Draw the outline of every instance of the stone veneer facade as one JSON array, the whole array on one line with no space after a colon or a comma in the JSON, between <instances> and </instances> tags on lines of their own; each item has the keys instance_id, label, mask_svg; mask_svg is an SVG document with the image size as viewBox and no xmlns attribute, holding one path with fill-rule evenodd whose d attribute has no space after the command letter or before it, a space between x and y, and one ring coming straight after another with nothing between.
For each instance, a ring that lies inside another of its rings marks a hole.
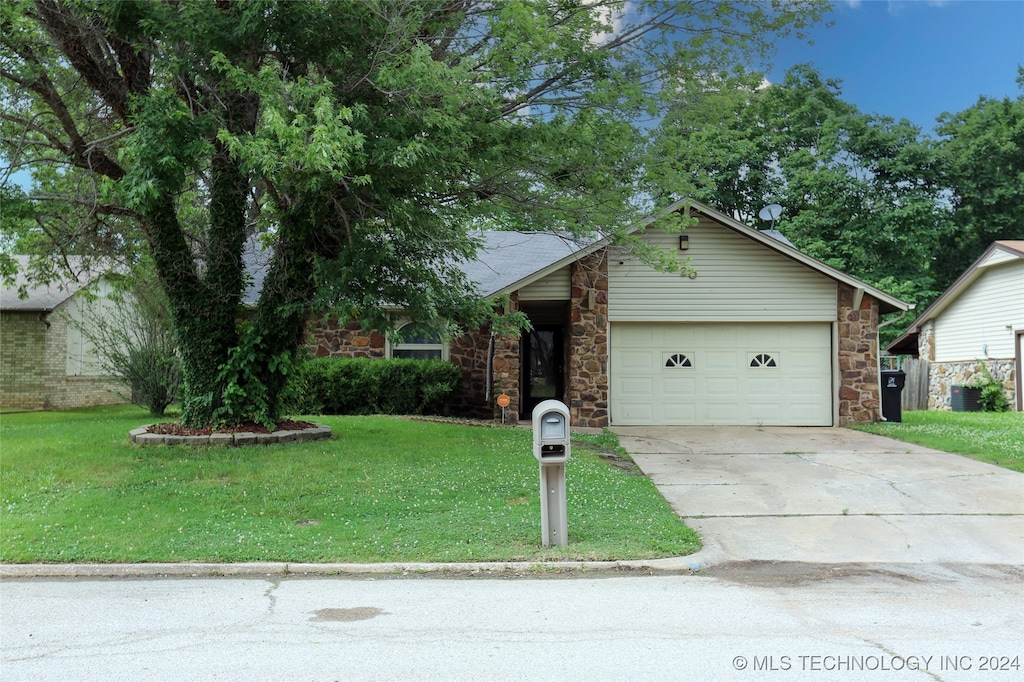
<instances>
[{"instance_id":1,"label":"stone veneer facade","mask_svg":"<svg viewBox=\"0 0 1024 682\"><path fill-rule=\"evenodd\" d=\"M385 339L381 333L364 331L357 322L350 322L342 327L336 318L319 318L312 323L308 334L310 350L317 357L348 357L383 358L386 352Z\"/></svg>"},{"instance_id":2,"label":"stone veneer facade","mask_svg":"<svg viewBox=\"0 0 1024 682\"><path fill-rule=\"evenodd\" d=\"M972 379L982 373L980 360L965 362L930 362L929 368L928 410L951 410L952 386L970 385ZM1016 365L1015 360L984 360L985 365L993 377L1002 383L1004 392L1011 406L1015 405L1016 396L1015 383Z\"/></svg>"},{"instance_id":3,"label":"stone veneer facade","mask_svg":"<svg viewBox=\"0 0 1024 682\"><path fill-rule=\"evenodd\" d=\"M606 251L601 250L572 264L569 320L566 329L568 352L565 381L566 393L563 399L569 407L571 423L578 426L599 427L609 426L608 268ZM839 283L837 306L839 334L838 360L840 373L839 400L839 422L841 426L879 420L878 341L879 304L875 299L865 295L856 309L853 305L854 289ZM450 341L449 360L462 368L464 381L460 394L449 407L453 414L484 419L502 419L502 410L495 403L496 397L504 393L511 399L503 418L514 423L521 417L521 346L519 337L495 337L492 367L493 384L489 400L486 386L489 331L485 326ZM333 356L379 358L386 355L385 339L380 333L363 331L356 322L341 326L334 320L316 322L311 329L310 346L317 357ZM520 310L518 296L514 292L509 300L509 312Z\"/></svg>"},{"instance_id":4,"label":"stone veneer facade","mask_svg":"<svg viewBox=\"0 0 1024 682\"><path fill-rule=\"evenodd\" d=\"M449 405L449 409L455 414L476 418L503 420L510 422L518 421L521 413L520 374L520 336L493 336L492 382L490 399L487 395L487 360L491 335L488 327L480 327L452 340L449 346L449 360L462 368L463 380L461 392ZM510 297L506 313L519 312L518 293L513 293ZM496 404L496 397L503 394L509 395L510 403L504 410Z\"/></svg>"},{"instance_id":5,"label":"stone veneer facade","mask_svg":"<svg viewBox=\"0 0 1024 682\"><path fill-rule=\"evenodd\" d=\"M570 324L568 334L569 344L566 387L571 424L583 427L604 427L609 425L609 404L608 293L608 271L607 250L602 249L573 263L571 274Z\"/></svg>"},{"instance_id":6,"label":"stone veneer facade","mask_svg":"<svg viewBox=\"0 0 1024 682\"><path fill-rule=\"evenodd\" d=\"M930 320L921 325L918 334L918 345L919 357L929 361L928 394L928 410L951 410L952 386L969 385L974 376L982 374L982 363L980 359L958 362L936 362L934 343L934 320ZM1011 406L1016 405L1016 363L1014 359L986 359L984 364L995 379L1002 382L1004 391Z\"/></svg>"},{"instance_id":7,"label":"stone veneer facade","mask_svg":"<svg viewBox=\"0 0 1024 682\"><path fill-rule=\"evenodd\" d=\"M878 367L878 337L879 309L877 300L864 295L858 308L854 307L855 292L851 286L840 283L838 287L837 315L839 330L839 341L838 358L840 374L839 401L839 426L876 421L880 418L880 395Z\"/></svg>"}]
</instances>

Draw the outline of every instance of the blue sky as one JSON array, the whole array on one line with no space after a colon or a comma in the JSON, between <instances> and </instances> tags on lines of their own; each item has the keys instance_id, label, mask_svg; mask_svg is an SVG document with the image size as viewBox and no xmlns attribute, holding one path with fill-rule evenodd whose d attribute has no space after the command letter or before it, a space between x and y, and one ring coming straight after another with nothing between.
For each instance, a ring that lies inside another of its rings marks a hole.
<instances>
[{"instance_id":1,"label":"blue sky","mask_svg":"<svg viewBox=\"0 0 1024 682\"><path fill-rule=\"evenodd\" d=\"M927 133L932 133L936 118L943 112L955 113L971 106L983 95L994 98L1015 97L1022 93L1016 82L1018 65L1024 66L1024 0L836 0L829 18L835 25L811 30L812 45L793 39L778 43L774 68L767 73L770 81L779 82L790 66L811 61L823 77L842 81L842 98L864 112L909 119Z\"/></svg>"}]
</instances>

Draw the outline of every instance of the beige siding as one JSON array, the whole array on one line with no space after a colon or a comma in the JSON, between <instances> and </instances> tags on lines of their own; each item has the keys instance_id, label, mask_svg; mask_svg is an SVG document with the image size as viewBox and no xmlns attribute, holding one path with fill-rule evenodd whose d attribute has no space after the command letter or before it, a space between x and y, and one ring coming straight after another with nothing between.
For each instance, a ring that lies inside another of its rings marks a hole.
<instances>
[{"instance_id":1,"label":"beige siding","mask_svg":"<svg viewBox=\"0 0 1024 682\"><path fill-rule=\"evenodd\" d=\"M636 257L612 252L609 265L609 321L743 321L752 322L789 321L832 321L836 317L837 286L834 281L800 264L718 224L702 219L700 224L687 228L690 247L685 253L678 250L678 235L651 229L644 236L670 252L691 257L697 275L693 279L675 274L657 272L642 263Z\"/></svg>"},{"instance_id":2,"label":"beige siding","mask_svg":"<svg viewBox=\"0 0 1024 682\"><path fill-rule=\"evenodd\" d=\"M95 297L80 292L68 300L56 314L67 320L67 344L65 360L66 376L102 376L103 372L94 347L82 330L83 326L93 327L95 322L100 319L107 319L109 324L113 324L115 304L107 297L112 293L112 288L107 282L99 282L92 291Z\"/></svg>"},{"instance_id":3,"label":"beige siding","mask_svg":"<svg viewBox=\"0 0 1024 682\"><path fill-rule=\"evenodd\" d=\"M965 361L986 358L1014 358L1014 331L1024 329L1024 261L1017 259L1013 262L986 267L976 281L935 319L935 362Z\"/></svg>"},{"instance_id":4,"label":"beige siding","mask_svg":"<svg viewBox=\"0 0 1024 682\"><path fill-rule=\"evenodd\" d=\"M519 290L519 301L560 300L568 300L570 296L570 267L567 266L548 275L526 286Z\"/></svg>"},{"instance_id":5,"label":"beige siding","mask_svg":"<svg viewBox=\"0 0 1024 682\"><path fill-rule=\"evenodd\" d=\"M1018 260L1020 259L1015 255L1002 250L996 249L978 266L983 268L1002 263Z\"/></svg>"}]
</instances>

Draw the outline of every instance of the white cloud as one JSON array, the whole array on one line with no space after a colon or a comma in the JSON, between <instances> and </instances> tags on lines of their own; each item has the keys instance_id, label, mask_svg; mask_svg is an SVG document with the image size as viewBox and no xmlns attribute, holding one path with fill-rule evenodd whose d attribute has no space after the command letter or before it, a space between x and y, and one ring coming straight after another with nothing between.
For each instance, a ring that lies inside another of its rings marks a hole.
<instances>
[{"instance_id":1,"label":"white cloud","mask_svg":"<svg viewBox=\"0 0 1024 682\"><path fill-rule=\"evenodd\" d=\"M627 13L627 6L631 3L623 0L586 0L586 4L592 7L601 23L610 26L611 30L593 34L590 39L592 44L599 45L607 41L622 29Z\"/></svg>"}]
</instances>

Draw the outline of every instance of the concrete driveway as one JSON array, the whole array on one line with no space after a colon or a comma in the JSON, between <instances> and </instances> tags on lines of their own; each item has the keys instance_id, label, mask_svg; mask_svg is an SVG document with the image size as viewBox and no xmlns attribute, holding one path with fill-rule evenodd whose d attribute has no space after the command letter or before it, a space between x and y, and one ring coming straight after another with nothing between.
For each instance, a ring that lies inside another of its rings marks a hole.
<instances>
[{"instance_id":1,"label":"concrete driveway","mask_svg":"<svg viewBox=\"0 0 1024 682\"><path fill-rule=\"evenodd\" d=\"M709 562L755 560L827 563L866 562L897 563L960 563L1024 565L1024 475L956 455L842 428L768 427L614 427L621 443L677 512L702 535Z\"/></svg>"}]
</instances>

